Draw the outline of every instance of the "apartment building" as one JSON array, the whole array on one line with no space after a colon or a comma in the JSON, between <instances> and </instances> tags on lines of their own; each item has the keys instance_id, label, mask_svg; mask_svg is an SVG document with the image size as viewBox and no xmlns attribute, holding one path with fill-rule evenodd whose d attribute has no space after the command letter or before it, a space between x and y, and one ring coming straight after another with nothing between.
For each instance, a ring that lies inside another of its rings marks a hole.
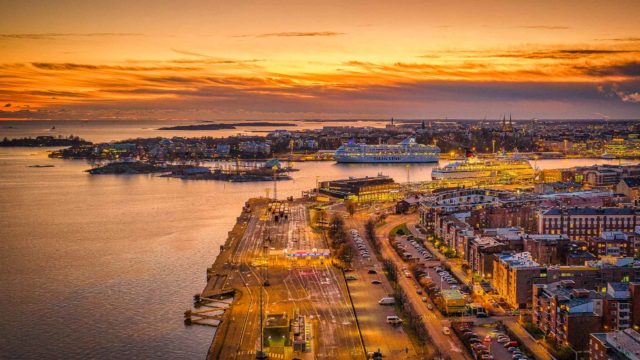
<instances>
[{"instance_id":1,"label":"apartment building","mask_svg":"<svg viewBox=\"0 0 640 360\"><path fill-rule=\"evenodd\" d=\"M563 234L551 235L553 234L545 234L535 235L527 234L523 236L523 243L524 251L529 252L531 255L533 260L542 265L546 265L567 264L567 257L570 251L570 241L568 236Z\"/></svg>"},{"instance_id":2,"label":"apartment building","mask_svg":"<svg viewBox=\"0 0 640 360\"><path fill-rule=\"evenodd\" d=\"M494 255L502 253L508 250L507 244L497 240L495 237L476 237L469 242L469 247L465 259L473 272L484 278L491 278L493 275L493 269Z\"/></svg>"},{"instance_id":3,"label":"apartment building","mask_svg":"<svg viewBox=\"0 0 640 360\"><path fill-rule=\"evenodd\" d=\"M496 290L512 308L524 308L529 307L531 303L533 284L540 283L546 283L547 269L536 262L532 259L530 253L522 253L497 255L494 260L492 284Z\"/></svg>"},{"instance_id":4,"label":"apartment building","mask_svg":"<svg viewBox=\"0 0 640 360\"><path fill-rule=\"evenodd\" d=\"M538 217L538 233L543 234L567 234L571 240L588 240L589 238L601 236L604 231L615 231L632 232L639 223L640 217L640 210L633 208L620 208L616 207L600 208L587 207L585 208L562 208L556 207L541 212Z\"/></svg>"},{"instance_id":5,"label":"apartment building","mask_svg":"<svg viewBox=\"0 0 640 360\"><path fill-rule=\"evenodd\" d=\"M589 360L620 360L624 359L635 360L640 360L640 333L632 329L627 329L619 331L596 333L591 334L589 344Z\"/></svg>"},{"instance_id":6,"label":"apartment building","mask_svg":"<svg viewBox=\"0 0 640 360\"><path fill-rule=\"evenodd\" d=\"M639 325L638 320L640 320L640 293L640 284L636 283L624 283L619 282L608 284L604 300L603 313L603 328L605 331L618 330L623 330L632 327L636 327Z\"/></svg>"},{"instance_id":7,"label":"apartment building","mask_svg":"<svg viewBox=\"0 0 640 360\"><path fill-rule=\"evenodd\" d=\"M474 229L495 228L519 227L530 233L535 232L537 225L537 216L535 207L528 204L508 204L510 205L485 207L471 210L468 222Z\"/></svg>"},{"instance_id":8,"label":"apartment building","mask_svg":"<svg viewBox=\"0 0 640 360\"><path fill-rule=\"evenodd\" d=\"M639 251L637 242L638 238L636 233L632 233L619 231L608 231L602 232L601 236L589 238L587 241L588 243L588 250L593 254L599 257L605 256L622 257L633 257Z\"/></svg>"},{"instance_id":9,"label":"apartment building","mask_svg":"<svg viewBox=\"0 0 640 360\"><path fill-rule=\"evenodd\" d=\"M567 280L546 284L533 284L532 315L532 323L543 331L548 341L552 341L561 346L569 346L577 352L585 351L588 347L590 334L601 330L602 324L603 302L603 295L595 291L576 287L574 281Z\"/></svg>"},{"instance_id":10,"label":"apartment building","mask_svg":"<svg viewBox=\"0 0 640 360\"><path fill-rule=\"evenodd\" d=\"M512 308L526 308L531 306L532 290L533 284L547 284L564 280L572 280L578 288L591 289L601 292L606 291L607 284L611 282L633 282L640 281L640 264L632 258L607 258L596 261L588 262L581 266L543 266L533 260L529 252L515 254L503 254L495 257L493 268L493 286Z\"/></svg>"}]
</instances>

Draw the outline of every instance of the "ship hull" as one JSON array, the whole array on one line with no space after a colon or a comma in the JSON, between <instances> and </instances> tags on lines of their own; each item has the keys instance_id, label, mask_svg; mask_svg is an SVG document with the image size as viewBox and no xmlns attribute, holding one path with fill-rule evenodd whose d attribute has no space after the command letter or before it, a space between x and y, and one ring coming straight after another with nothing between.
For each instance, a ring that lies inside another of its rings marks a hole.
<instances>
[{"instance_id":1,"label":"ship hull","mask_svg":"<svg viewBox=\"0 0 640 360\"><path fill-rule=\"evenodd\" d=\"M458 179L463 179L480 178L494 176L496 175L495 172L489 171L474 171L452 172L441 172L433 171L431 175L433 180Z\"/></svg>"},{"instance_id":2,"label":"ship hull","mask_svg":"<svg viewBox=\"0 0 640 360\"><path fill-rule=\"evenodd\" d=\"M439 157L435 156L412 156L396 155L364 156L338 155L334 155L334 160L339 163L436 163L439 161Z\"/></svg>"},{"instance_id":3,"label":"ship hull","mask_svg":"<svg viewBox=\"0 0 640 360\"><path fill-rule=\"evenodd\" d=\"M497 177L503 175L510 175L515 178L522 179L526 179L530 178L532 179L535 174L533 168L516 168L510 169L494 169L470 171L451 171L433 170L431 176L433 180L454 180L467 179L482 178Z\"/></svg>"}]
</instances>

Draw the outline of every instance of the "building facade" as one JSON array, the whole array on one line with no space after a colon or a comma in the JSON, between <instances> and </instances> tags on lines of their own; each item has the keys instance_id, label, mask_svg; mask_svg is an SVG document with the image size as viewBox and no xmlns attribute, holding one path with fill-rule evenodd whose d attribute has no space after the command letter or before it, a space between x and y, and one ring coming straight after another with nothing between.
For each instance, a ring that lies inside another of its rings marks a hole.
<instances>
[{"instance_id":1,"label":"building facade","mask_svg":"<svg viewBox=\"0 0 640 360\"><path fill-rule=\"evenodd\" d=\"M590 208L592 207L580 208L575 207L573 208L552 208L541 212L538 217L538 233L543 234L567 234L571 240L586 240L593 237L597 237L606 231L617 231L632 232L638 224L640 213L638 209L632 208L619 208L615 207L603 208Z\"/></svg>"}]
</instances>

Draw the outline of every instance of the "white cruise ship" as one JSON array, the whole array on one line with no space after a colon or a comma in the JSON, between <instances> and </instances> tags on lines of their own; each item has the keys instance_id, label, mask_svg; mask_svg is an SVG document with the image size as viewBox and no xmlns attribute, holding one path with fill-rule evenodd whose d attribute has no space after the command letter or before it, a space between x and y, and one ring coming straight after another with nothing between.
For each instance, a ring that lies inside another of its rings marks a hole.
<instances>
[{"instance_id":1,"label":"white cruise ship","mask_svg":"<svg viewBox=\"0 0 640 360\"><path fill-rule=\"evenodd\" d=\"M440 150L437 146L425 145L416 143L415 138L410 137L396 145L376 145L358 144L350 142L337 149L334 155L334 159L339 163L425 163L438 162L439 158Z\"/></svg>"},{"instance_id":2,"label":"white cruise ship","mask_svg":"<svg viewBox=\"0 0 640 360\"><path fill-rule=\"evenodd\" d=\"M466 160L459 162L452 162L441 168L439 167L433 169L431 175L433 180L481 178L507 176L519 179L532 179L534 175L534 170L529 161L516 155L511 157L504 156L500 156L493 159L479 159L468 152Z\"/></svg>"}]
</instances>

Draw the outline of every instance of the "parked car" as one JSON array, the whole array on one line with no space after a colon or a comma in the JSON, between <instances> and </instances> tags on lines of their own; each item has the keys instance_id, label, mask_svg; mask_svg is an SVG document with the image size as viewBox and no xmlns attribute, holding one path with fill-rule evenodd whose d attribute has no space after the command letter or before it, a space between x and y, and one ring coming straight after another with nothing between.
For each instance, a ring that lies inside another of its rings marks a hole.
<instances>
[{"instance_id":1,"label":"parked car","mask_svg":"<svg viewBox=\"0 0 640 360\"><path fill-rule=\"evenodd\" d=\"M442 328L442 330L443 334L448 335L452 334L451 333L451 332L450 328L445 326L445 327Z\"/></svg>"},{"instance_id":2,"label":"parked car","mask_svg":"<svg viewBox=\"0 0 640 360\"><path fill-rule=\"evenodd\" d=\"M385 297L381 299L380 299L378 303L381 305L394 305L395 303L395 298L391 297Z\"/></svg>"},{"instance_id":3,"label":"parked car","mask_svg":"<svg viewBox=\"0 0 640 360\"><path fill-rule=\"evenodd\" d=\"M397 316L393 315L391 316L387 316L387 322L392 325L398 325L402 323L402 319L401 319Z\"/></svg>"}]
</instances>

